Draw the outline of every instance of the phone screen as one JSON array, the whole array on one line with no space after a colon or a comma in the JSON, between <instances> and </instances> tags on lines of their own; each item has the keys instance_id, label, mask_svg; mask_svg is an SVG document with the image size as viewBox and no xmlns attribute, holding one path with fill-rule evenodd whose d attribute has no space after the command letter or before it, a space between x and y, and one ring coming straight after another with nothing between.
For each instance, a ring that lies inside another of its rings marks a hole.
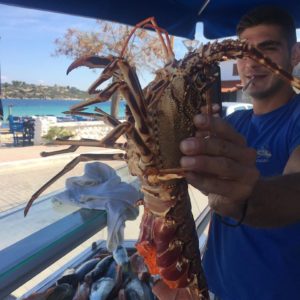
<instances>
[{"instance_id":1,"label":"phone screen","mask_svg":"<svg viewBox=\"0 0 300 300\"><path fill-rule=\"evenodd\" d=\"M221 87L221 78L220 69L219 65L215 64L204 70L205 74L205 78L206 82L202 84L208 84L209 86L206 92L205 93L205 102L210 100L212 104L218 104L220 108L219 111L220 115L221 114L222 110Z\"/></svg>"}]
</instances>

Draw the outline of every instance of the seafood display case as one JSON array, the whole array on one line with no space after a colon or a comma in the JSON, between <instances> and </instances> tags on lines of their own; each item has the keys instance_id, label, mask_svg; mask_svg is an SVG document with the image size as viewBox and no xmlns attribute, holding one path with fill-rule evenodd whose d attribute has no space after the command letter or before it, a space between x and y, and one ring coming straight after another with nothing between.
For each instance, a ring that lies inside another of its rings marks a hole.
<instances>
[{"instance_id":1,"label":"seafood display case","mask_svg":"<svg viewBox=\"0 0 300 300\"><path fill-rule=\"evenodd\" d=\"M103 254L110 255L106 252L106 241L100 233L107 228L107 213L103 210L88 209L67 205L57 205L50 200L61 191L57 191L40 198L33 206L31 212L25 219L23 216L24 210L22 206L0 214L0 224L1 228L0 239L0 299L17 299L11 296L16 289L22 290L21 286L26 286L21 294L21 299L35 293L41 293L52 287L68 270L75 270L86 261ZM203 250L206 239L206 230L210 215L206 197L197 190L190 186L189 191L192 202L192 208L196 223L201 249ZM126 222L124 247L129 251L129 256L133 254L137 237L132 234L138 227L140 216L138 220ZM127 167L123 166L116 170L122 180L135 186L139 184L135 177L129 175ZM38 280L32 280L35 276L39 276L45 270L49 272L45 279ZM62 258L79 246L79 250L68 260ZM64 261L52 272L52 265L59 259ZM84 242L84 247L80 248Z\"/></svg>"}]
</instances>

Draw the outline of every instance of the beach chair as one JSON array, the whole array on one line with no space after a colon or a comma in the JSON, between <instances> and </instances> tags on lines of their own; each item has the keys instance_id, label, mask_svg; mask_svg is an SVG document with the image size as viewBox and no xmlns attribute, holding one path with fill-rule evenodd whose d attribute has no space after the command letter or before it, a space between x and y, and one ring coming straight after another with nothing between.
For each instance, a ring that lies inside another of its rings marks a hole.
<instances>
[{"instance_id":1,"label":"beach chair","mask_svg":"<svg viewBox=\"0 0 300 300\"><path fill-rule=\"evenodd\" d=\"M14 146L16 146L20 145L21 142L23 142L23 133L24 129L23 122L22 118L15 116L9 115L8 117L10 133L12 133L13 137L13 142Z\"/></svg>"}]
</instances>

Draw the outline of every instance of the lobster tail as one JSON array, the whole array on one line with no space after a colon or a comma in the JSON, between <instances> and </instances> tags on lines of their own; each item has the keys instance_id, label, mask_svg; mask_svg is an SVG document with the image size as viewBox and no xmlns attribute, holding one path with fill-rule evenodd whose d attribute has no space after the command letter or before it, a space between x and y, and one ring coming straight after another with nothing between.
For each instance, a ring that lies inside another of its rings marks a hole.
<instances>
[{"instance_id":1,"label":"lobster tail","mask_svg":"<svg viewBox=\"0 0 300 300\"><path fill-rule=\"evenodd\" d=\"M183 179L179 184L174 187L172 191L172 196L176 196L176 202L174 206L169 208L168 212L164 216L156 215L147 207L147 198L145 195L145 210L140 227L141 229L139 239L136 245L139 254L143 256L151 274L160 276L170 289L190 288L197 292L199 300L202 294L203 299L208 299L208 292L206 288L206 282L203 271L201 268L201 262L198 238L192 213L191 208L190 200L187 189L187 184Z\"/></svg>"}]
</instances>

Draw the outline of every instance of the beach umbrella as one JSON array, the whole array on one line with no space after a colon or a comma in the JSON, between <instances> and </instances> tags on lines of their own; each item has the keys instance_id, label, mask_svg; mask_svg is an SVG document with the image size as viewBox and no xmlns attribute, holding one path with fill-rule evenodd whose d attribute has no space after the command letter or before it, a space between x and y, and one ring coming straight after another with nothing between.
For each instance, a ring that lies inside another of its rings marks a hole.
<instances>
[{"instance_id":1,"label":"beach umbrella","mask_svg":"<svg viewBox=\"0 0 300 300\"><path fill-rule=\"evenodd\" d=\"M0 0L0 3L57 12L108 20L126 24L133 25L148 17L154 16L160 27L164 28L172 35L193 39L194 37L196 24L202 21L204 30L204 36L209 39L213 39L235 35L235 27L239 19L247 10L258 5L267 4L277 5L284 8L289 11L296 21L296 26L300 29L300 0L294 0L233 0L153 0L149 1L137 0L87 0L83 1L73 0L54 0L50 1L30 0Z\"/></svg>"}]
</instances>

